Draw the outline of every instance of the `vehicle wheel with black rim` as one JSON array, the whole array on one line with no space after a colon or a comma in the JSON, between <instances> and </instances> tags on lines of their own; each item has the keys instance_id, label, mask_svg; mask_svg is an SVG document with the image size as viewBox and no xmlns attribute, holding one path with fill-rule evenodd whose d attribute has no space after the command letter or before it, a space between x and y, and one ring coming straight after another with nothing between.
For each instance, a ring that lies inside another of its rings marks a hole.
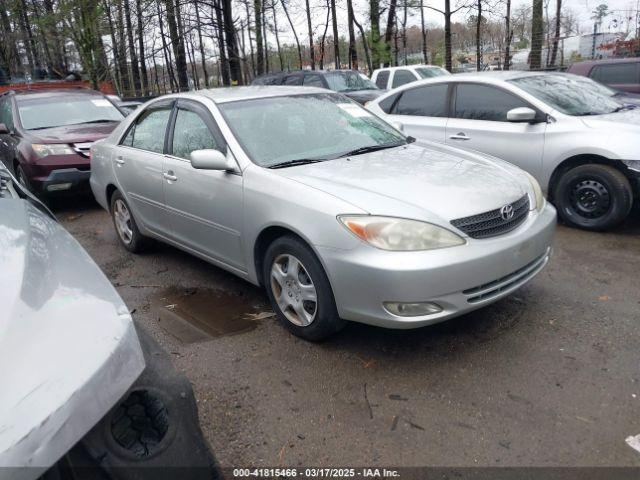
<instances>
[{"instance_id":1,"label":"vehicle wheel with black rim","mask_svg":"<svg viewBox=\"0 0 640 480\"><path fill-rule=\"evenodd\" d=\"M126 201L118 190L111 196L111 212L114 224L119 240L124 247L131 252L136 253L142 251L145 245L145 238L140 233L130 209Z\"/></svg>"},{"instance_id":2,"label":"vehicle wheel with black rim","mask_svg":"<svg viewBox=\"0 0 640 480\"><path fill-rule=\"evenodd\" d=\"M598 231L610 229L623 221L627 216L632 206L633 200L633 193L629 181L621 172L610 166L597 164L589 164L576 167L564 173L558 182L554 190L554 201L560 218L569 225L589 230Z\"/></svg>"},{"instance_id":3,"label":"vehicle wheel with black rim","mask_svg":"<svg viewBox=\"0 0 640 480\"><path fill-rule=\"evenodd\" d=\"M312 250L303 242L294 236L285 236L277 239L267 248L263 264L263 281L273 308L282 324L295 335L309 341L319 341L324 339L343 328L346 322L339 318L330 284L322 266Z\"/></svg>"}]
</instances>

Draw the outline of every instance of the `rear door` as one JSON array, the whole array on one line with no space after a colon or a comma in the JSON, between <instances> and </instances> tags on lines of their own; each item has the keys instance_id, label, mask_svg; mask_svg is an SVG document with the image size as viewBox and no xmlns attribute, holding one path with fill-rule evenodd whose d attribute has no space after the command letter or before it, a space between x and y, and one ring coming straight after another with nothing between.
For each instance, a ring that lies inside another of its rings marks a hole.
<instances>
[{"instance_id":1,"label":"rear door","mask_svg":"<svg viewBox=\"0 0 640 480\"><path fill-rule=\"evenodd\" d=\"M165 202L171 225L171 237L177 242L211 258L246 271L241 248L240 233L242 221L242 174L219 171L193 169L190 160L191 151L206 149L214 149L231 155L214 119L206 107L198 102L180 99L177 103L170 130L167 153L164 164L164 182Z\"/></svg>"},{"instance_id":2,"label":"rear door","mask_svg":"<svg viewBox=\"0 0 640 480\"><path fill-rule=\"evenodd\" d=\"M413 137L432 141L445 142L445 137L449 102L448 98L449 84L445 83L420 86L403 90L390 106L388 120L402 124L404 133Z\"/></svg>"},{"instance_id":3,"label":"rear door","mask_svg":"<svg viewBox=\"0 0 640 480\"><path fill-rule=\"evenodd\" d=\"M636 93L640 93L640 62L628 62L620 63L597 65L591 70L590 77L599 82L618 90Z\"/></svg>"},{"instance_id":4,"label":"rear door","mask_svg":"<svg viewBox=\"0 0 640 480\"><path fill-rule=\"evenodd\" d=\"M166 134L173 106L173 100L155 103L148 107L138 116L116 148L113 156L114 168L118 182L123 190L137 221L142 223L146 228L164 236L168 230L168 220L164 208L163 181L163 168Z\"/></svg>"},{"instance_id":5,"label":"rear door","mask_svg":"<svg viewBox=\"0 0 640 480\"><path fill-rule=\"evenodd\" d=\"M520 167L537 177L540 173L544 144L544 137L547 125L545 116L539 111L540 121L532 124L508 122L506 118L508 110L521 107L535 108L520 97L497 86L471 83L456 83L452 97L453 101L452 110L446 129L446 142L454 146L475 150L503 159Z\"/></svg>"}]
</instances>

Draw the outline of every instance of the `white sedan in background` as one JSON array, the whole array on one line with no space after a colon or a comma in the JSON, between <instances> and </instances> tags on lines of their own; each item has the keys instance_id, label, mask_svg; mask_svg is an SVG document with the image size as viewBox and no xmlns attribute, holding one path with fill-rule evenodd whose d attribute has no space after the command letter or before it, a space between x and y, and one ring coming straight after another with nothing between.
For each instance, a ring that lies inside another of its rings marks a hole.
<instances>
[{"instance_id":1,"label":"white sedan in background","mask_svg":"<svg viewBox=\"0 0 640 480\"><path fill-rule=\"evenodd\" d=\"M492 155L517 165L535 177L557 208L559 216L570 225L592 230L605 230L623 221L630 212L634 198L640 198L640 108L620 101L602 89L600 85L588 79L568 74L533 72L502 72L497 71L440 77L410 84L388 93L369 103L367 108L388 121L402 125L405 133L420 139L436 141Z\"/></svg>"}]
</instances>

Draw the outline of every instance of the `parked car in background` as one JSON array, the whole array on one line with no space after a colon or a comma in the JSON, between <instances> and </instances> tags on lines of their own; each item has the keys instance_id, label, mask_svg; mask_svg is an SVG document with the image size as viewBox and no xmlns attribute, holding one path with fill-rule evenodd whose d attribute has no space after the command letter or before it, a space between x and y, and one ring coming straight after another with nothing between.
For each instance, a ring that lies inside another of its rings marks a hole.
<instances>
[{"instance_id":1,"label":"parked car in background","mask_svg":"<svg viewBox=\"0 0 640 480\"><path fill-rule=\"evenodd\" d=\"M418 80L447 75L451 75L448 71L438 66L430 65L411 65L409 66L391 67L378 69L374 70L371 79L380 89L392 89Z\"/></svg>"},{"instance_id":2,"label":"parked car in background","mask_svg":"<svg viewBox=\"0 0 640 480\"><path fill-rule=\"evenodd\" d=\"M341 93L359 103L363 104L376 98L384 93L364 75L354 70L318 70L310 71L302 70L300 71L271 73L258 77L252 81L252 85L274 85L307 86L323 88Z\"/></svg>"},{"instance_id":3,"label":"parked car in background","mask_svg":"<svg viewBox=\"0 0 640 480\"><path fill-rule=\"evenodd\" d=\"M279 320L293 333L309 340L320 340L340 329L349 320L393 328L412 328L439 322L494 302L530 281L548 263L556 216L554 208L546 203L536 179L518 168L487 156L433 143L418 144L360 106L338 94L310 87L240 87L171 95L153 101L127 119L107 139L92 146L92 188L97 201L112 214L117 234L124 248L134 252L142 250L146 236L165 241L265 288Z\"/></svg>"},{"instance_id":4,"label":"parked car in background","mask_svg":"<svg viewBox=\"0 0 640 480\"><path fill-rule=\"evenodd\" d=\"M595 60L573 63L566 72L587 77L620 91L635 93L640 93L640 57L630 58Z\"/></svg>"},{"instance_id":5,"label":"parked car in background","mask_svg":"<svg viewBox=\"0 0 640 480\"><path fill-rule=\"evenodd\" d=\"M112 94L106 95L121 111L125 116L129 114L141 105L143 104L143 101L135 100L123 100L120 96Z\"/></svg>"},{"instance_id":6,"label":"parked car in background","mask_svg":"<svg viewBox=\"0 0 640 480\"><path fill-rule=\"evenodd\" d=\"M0 95L0 159L14 174L20 183L36 195L47 195L68 192L88 191L90 171L89 149L94 142L107 136L125 116L100 92L83 89L57 89L53 90L28 90L10 91Z\"/></svg>"},{"instance_id":7,"label":"parked car in background","mask_svg":"<svg viewBox=\"0 0 640 480\"><path fill-rule=\"evenodd\" d=\"M0 362L7 367L0 370L0 468L3 478L28 480L37 478L54 479L66 478L135 479L145 478L140 467L171 468L181 478L217 478L217 467L200 430L195 399L189 380L173 368L169 357L150 336L136 329L128 309L107 278L74 238L59 225L49 210L0 165L0 305Z\"/></svg>"},{"instance_id":8,"label":"parked car in background","mask_svg":"<svg viewBox=\"0 0 640 480\"><path fill-rule=\"evenodd\" d=\"M402 124L406 133L415 137L463 147L504 159L526 170L538 180L558 209L559 216L570 225L593 230L605 230L623 221L630 212L634 198L640 198L640 110L633 105L622 103L597 86L585 87L586 79L568 74L512 71L464 74L423 81L403 87L398 91L391 92L370 104L368 108L389 121Z\"/></svg>"},{"instance_id":9,"label":"parked car in background","mask_svg":"<svg viewBox=\"0 0 640 480\"><path fill-rule=\"evenodd\" d=\"M614 99L626 104L630 104L640 106L640 94L622 91L613 89L601 83L594 81L589 78L576 75L572 78L579 84L579 88L594 89L604 95L614 98Z\"/></svg>"}]
</instances>

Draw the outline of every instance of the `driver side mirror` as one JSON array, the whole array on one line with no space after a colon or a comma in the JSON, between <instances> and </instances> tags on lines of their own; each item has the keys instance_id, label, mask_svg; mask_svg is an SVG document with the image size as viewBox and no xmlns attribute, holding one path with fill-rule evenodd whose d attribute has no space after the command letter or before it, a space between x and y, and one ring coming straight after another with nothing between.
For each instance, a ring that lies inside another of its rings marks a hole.
<instances>
[{"instance_id":1,"label":"driver side mirror","mask_svg":"<svg viewBox=\"0 0 640 480\"><path fill-rule=\"evenodd\" d=\"M526 107L521 107L512 109L507 112L507 121L512 122L532 122L536 120L537 116L536 111L530 108Z\"/></svg>"},{"instance_id":2,"label":"driver side mirror","mask_svg":"<svg viewBox=\"0 0 640 480\"><path fill-rule=\"evenodd\" d=\"M191 152L191 166L196 169L226 171L235 171L236 167L229 161L224 153L214 149L204 149Z\"/></svg>"},{"instance_id":3,"label":"driver side mirror","mask_svg":"<svg viewBox=\"0 0 640 480\"><path fill-rule=\"evenodd\" d=\"M10 134L10 132L6 125L4 123L0 123L0 134Z\"/></svg>"}]
</instances>

